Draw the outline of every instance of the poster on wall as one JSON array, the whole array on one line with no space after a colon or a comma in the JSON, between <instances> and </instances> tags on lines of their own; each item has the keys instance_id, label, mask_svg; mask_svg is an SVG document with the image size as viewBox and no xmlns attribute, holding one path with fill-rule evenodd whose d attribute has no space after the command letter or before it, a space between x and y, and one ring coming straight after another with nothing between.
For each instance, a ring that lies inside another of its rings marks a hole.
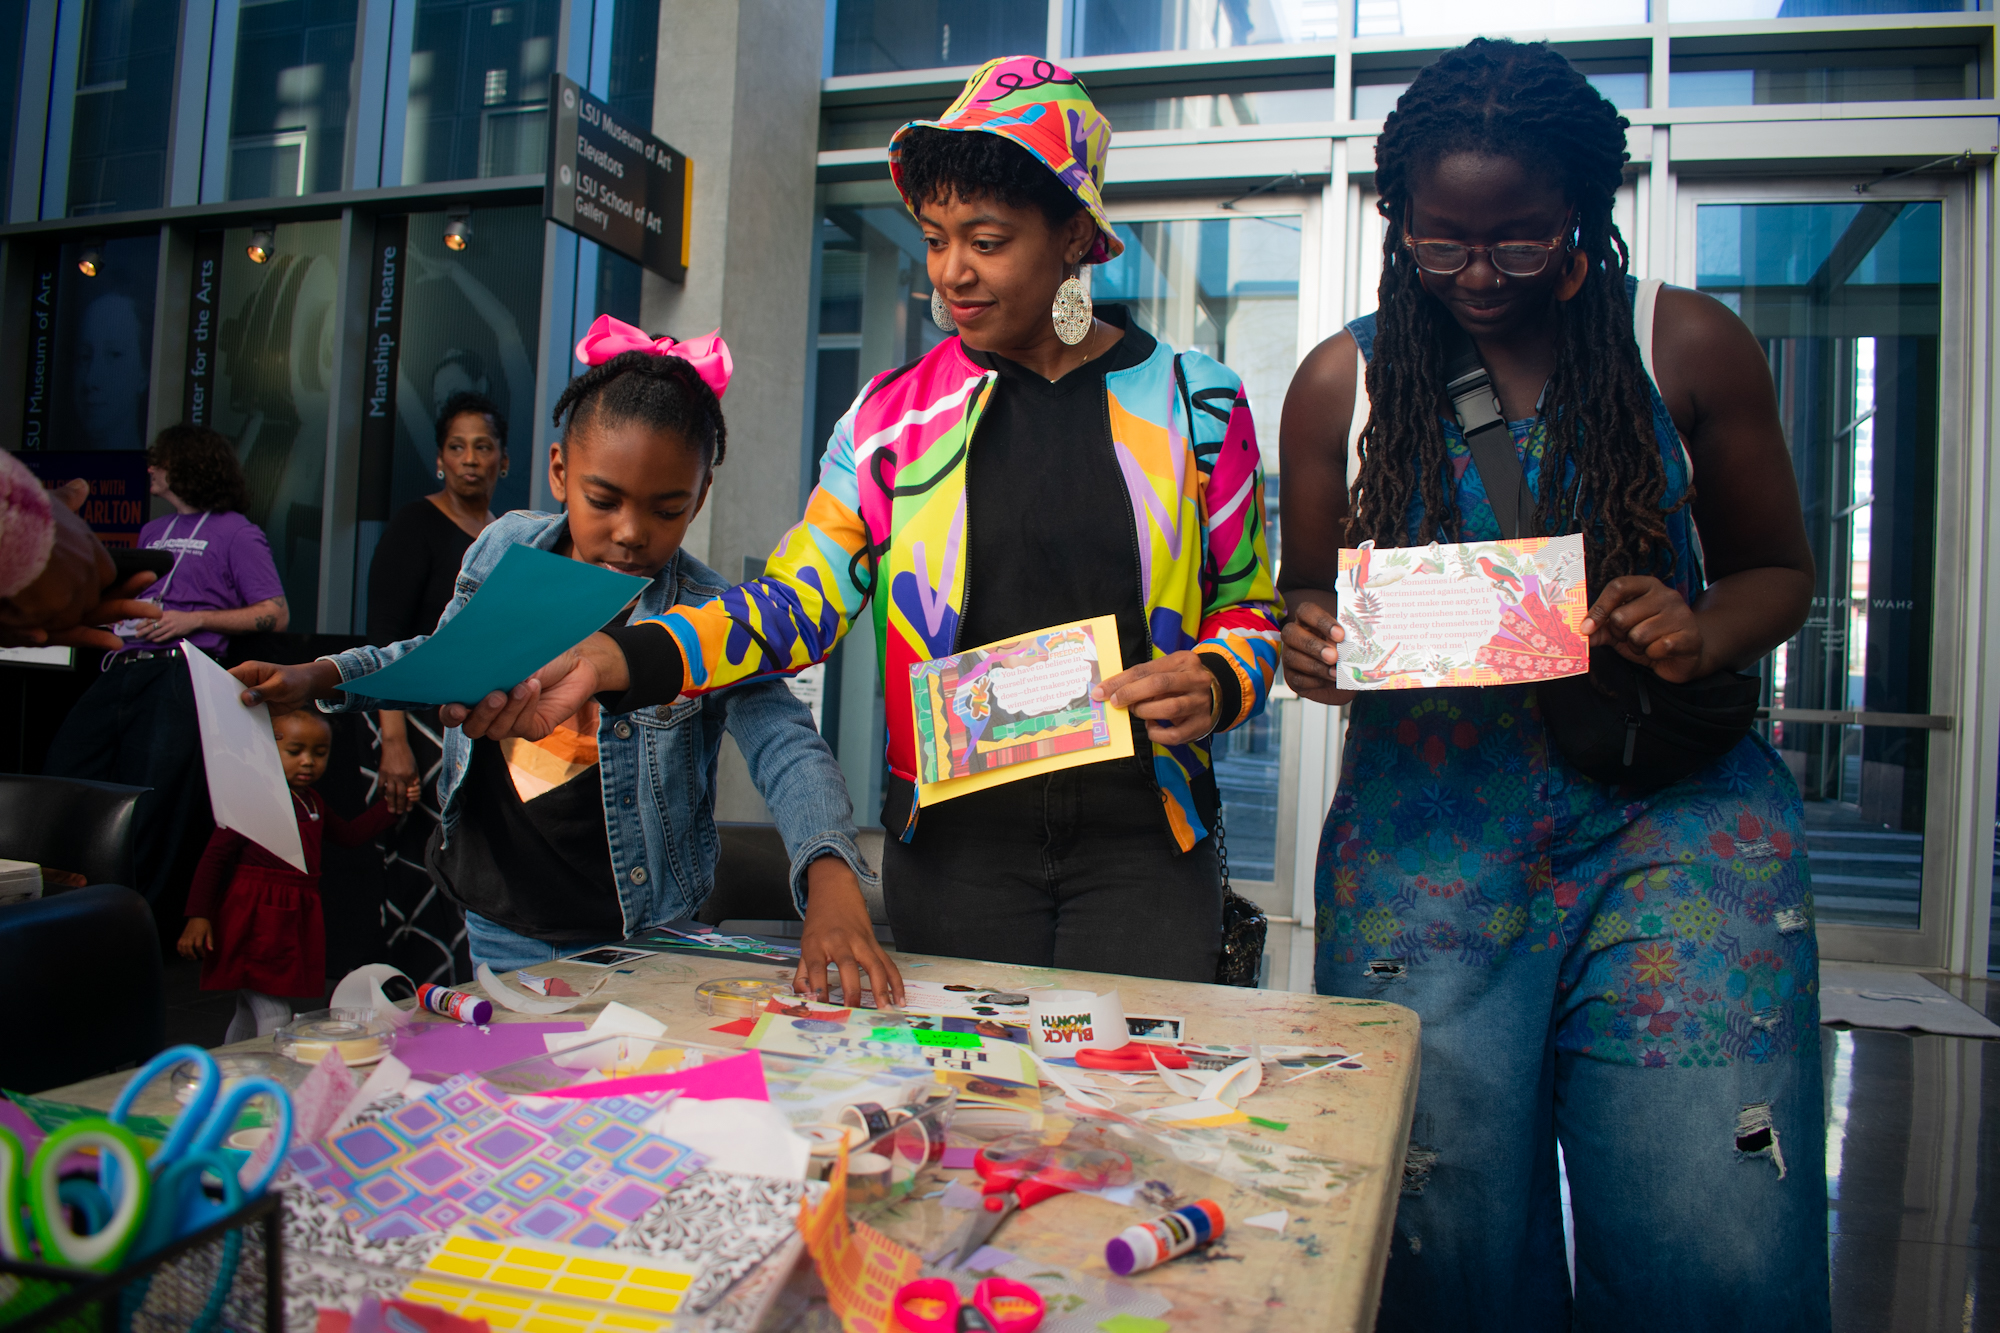
<instances>
[{"instance_id":1,"label":"poster on wall","mask_svg":"<svg viewBox=\"0 0 2000 1333\"><path fill-rule=\"evenodd\" d=\"M17 456L47 488L57 487L75 478L87 481L91 492L79 514L108 548L133 547L149 513L149 478L144 451L106 451L37 450L23 452Z\"/></svg>"},{"instance_id":2,"label":"poster on wall","mask_svg":"<svg viewBox=\"0 0 2000 1333\"><path fill-rule=\"evenodd\" d=\"M133 451L145 448L159 242L156 235L50 247L38 255L30 298L29 364L22 449ZM78 267L87 249L95 250L94 275L85 275Z\"/></svg>"}]
</instances>

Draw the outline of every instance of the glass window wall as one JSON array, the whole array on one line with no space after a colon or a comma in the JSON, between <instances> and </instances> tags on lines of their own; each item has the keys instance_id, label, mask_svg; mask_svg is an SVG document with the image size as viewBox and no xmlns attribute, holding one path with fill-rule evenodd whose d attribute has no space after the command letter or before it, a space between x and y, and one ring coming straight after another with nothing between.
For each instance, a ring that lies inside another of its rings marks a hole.
<instances>
[{"instance_id":1,"label":"glass window wall","mask_svg":"<svg viewBox=\"0 0 2000 1333\"><path fill-rule=\"evenodd\" d=\"M1338 106L1330 76L1304 85L1289 80L1261 80L1177 88L1172 96L1158 96L1159 90L1114 88L1093 99L1117 132L1208 128L1326 122L1339 119Z\"/></svg>"},{"instance_id":2,"label":"glass window wall","mask_svg":"<svg viewBox=\"0 0 2000 1333\"><path fill-rule=\"evenodd\" d=\"M339 221L279 224L269 262L257 264L248 259L249 228L228 229L223 240L213 426L234 441L248 481L246 516L264 530L288 597L292 625L307 630L316 625L329 402L337 331Z\"/></svg>"},{"instance_id":3,"label":"glass window wall","mask_svg":"<svg viewBox=\"0 0 2000 1333\"><path fill-rule=\"evenodd\" d=\"M1072 55L1105 55L1177 50L1208 49L1332 39L1339 35L1341 0L1074 0L1067 51Z\"/></svg>"},{"instance_id":4,"label":"glass window wall","mask_svg":"<svg viewBox=\"0 0 2000 1333\"><path fill-rule=\"evenodd\" d=\"M547 104L554 61L559 0L419 0L410 66L403 176L405 184L526 174L542 171L547 148Z\"/></svg>"},{"instance_id":5,"label":"glass window wall","mask_svg":"<svg viewBox=\"0 0 2000 1333\"><path fill-rule=\"evenodd\" d=\"M1586 73L1587 81L1620 111L1644 110L1649 103L1649 75L1643 70L1598 73ZM1392 111L1403 93L1409 88L1411 79L1406 78L1395 82L1358 82L1354 88L1354 119L1383 119Z\"/></svg>"},{"instance_id":6,"label":"glass window wall","mask_svg":"<svg viewBox=\"0 0 2000 1333\"><path fill-rule=\"evenodd\" d=\"M1826 921L1915 929L1920 921L1928 779L1928 730L1784 718L1788 710L1926 714L1930 711L1938 441L1942 206L1935 202L1704 205L1697 209L1697 283L1740 314L1766 348L1778 392L1819 581L1805 628L1774 653L1763 671L1774 719L1768 730L1805 795L1808 844L1818 911Z\"/></svg>"},{"instance_id":7,"label":"glass window wall","mask_svg":"<svg viewBox=\"0 0 2000 1333\"><path fill-rule=\"evenodd\" d=\"M647 128L652 126L660 20L660 0L617 0L614 11L607 101L614 111ZM641 322L642 270L637 263L599 246L595 310L637 326Z\"/></svg>"},{"instance_id":8,"label":"glass window wall","mask_svg":"<svg viewBox=\"0 0 2000 1333\"><path fill-rule=\"evenodd\" d=\"M28 0L4 0L0 5L0 181L10 179L22 69L23 45L28 15Z\"/></svg>"},{"instance_id":9,"label":"glass window wall","mask_svg":"<svg viewBox=\"0 0 2000 1333\"><path fill-rule=\"evenodd\" d=\"M180 0L87 0L73 112L66 213L76 216L156 208L164 202L166 161L181 10ZM13 51L0 53L5 60L7 147L12 148L12 125L25 3L15 4L22 19L6 18L6 31Z\"/></svg>"},{"instance_id":10,"label":"glass window wall","mask_svg":"<svg viewBox=\"0 0 2000 1333\"><path fill-rule=\"evenodd\" d=\"M835 10L828 64L832 75L864 74L939 67L976 66L998 56L1045 53L1048 46L1048 0L826 0Z\"/></svg>"},{"instance_id":11,"label":"glass window wall","mask_svg":"<svg viewBox=\"0 0 2000 1333\"><path fill-rule=\"evenodd\" d=\"M1359 37L1428 36L1505 32L1536 34L1553 30L1647 23L1649 16L1647 0L1520 0L1499 14L1484 0L1356 0L1354 33Z\"/></svg>"},{"instance_id":12,"label":"glass window wall","mask_svg":"<svg viewBox=\"0 0 2000 1333\"><path fill-rule=\"evenodd\" d=\"M1785 18L1845 17L1854 15L1951 12L1969 12L1991 7L1991 0L1665 0L1670 6L1667 14L1674 23Z\"/></svg>"},{"instance_id":13,"label":"glass window wall","mask_svg":"<svg viewBox=\"0 0 2000 1333\"><path fill-rule=\"evenodd\" d=\"M1979 63L1975 49L1951 47L1926 49L1891 49L1875 52L1814 52L1753 57L1718 55L1673 56L1669 78L1669 98L1673 107L1771 105L1873 101L1957 100L1979 97Z\"/></svg>"},{"instance_id":14,"label":"glass window wall","mask_svg":"<svg viewBox=\"0 0 2000 1333\"><path fill-rule=\"evenodd\" d=\"M351 92L358 0L243 0L240 10L230 129L227 196L232 199L291 197L343 189L346 182ZM174 62L166 60L168 77Z\"/></svg>"}]
</instances>

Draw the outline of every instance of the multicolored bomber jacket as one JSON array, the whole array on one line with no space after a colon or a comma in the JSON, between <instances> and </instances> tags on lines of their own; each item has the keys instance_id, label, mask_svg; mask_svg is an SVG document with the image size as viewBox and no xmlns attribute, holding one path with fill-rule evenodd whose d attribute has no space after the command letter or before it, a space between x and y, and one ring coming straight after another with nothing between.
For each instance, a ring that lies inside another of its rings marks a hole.
<instances>
[{"instance_id":1,"label":"multicolored bomber jacket","mask_svg":"<svg viewBox=\"0 0 2000 1333\"><path fill-rule=\"evenodd\" d=\"M892 775L914 784L917 765L910 683L912 665L974 646L956 642L966 593L966 461L998 376L971 362L954 336L915 362L872 379L835 428L804 517L779 541L761 576L700 607L675 607L654 620L673 636L684 658L686 694L709 692L759 674L795 672L824 659L871 602L884 687L888 764ZM1106 375L1109 420L1135 527L1152 657L1189 649L1214 657L1220 678L1236 680L1235 705L1217 731L1239 726L1262 710L1278 664L1280 609L1265 543L1263 477L1251 414L1238 377L1211 357L1158 345L1144 363ZM1154 746L1154 769L1171 832L1184 852L1209 833L1204 817L1215 801L1209 743ZM913 837L915 802L899 836Z\"/></svg>"}]
</instances>

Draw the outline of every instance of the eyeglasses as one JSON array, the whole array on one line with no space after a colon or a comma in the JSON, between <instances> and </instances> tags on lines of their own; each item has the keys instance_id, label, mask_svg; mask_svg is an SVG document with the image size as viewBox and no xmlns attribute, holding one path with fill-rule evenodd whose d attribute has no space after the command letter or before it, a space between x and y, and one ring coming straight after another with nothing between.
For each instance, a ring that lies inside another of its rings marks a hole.
<instances>
[{"instance_id":1,"label":"eyeglasses","mask_svg":"<svg viewBox=\"0 0 2000 1333\"><path fill-rule=\"evenodd\" d=\"M1475 252L1485 252L1495 268L1506 275L1524 277L1537 275L1547 267L1552 254L1566 247L1573 219L1566 219L1561 234L1553 241L1511 241L1485 245L1469 245L1456 241L1405 236L1403 242L1422 271L1440 275L1454 274L1465 268Z\"/></svg>"}]
</instances>

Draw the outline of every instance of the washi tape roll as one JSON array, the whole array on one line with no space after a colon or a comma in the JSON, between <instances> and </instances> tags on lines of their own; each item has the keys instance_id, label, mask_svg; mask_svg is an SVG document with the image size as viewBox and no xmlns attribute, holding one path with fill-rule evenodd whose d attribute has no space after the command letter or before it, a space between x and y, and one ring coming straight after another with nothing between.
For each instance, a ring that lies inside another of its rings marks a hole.
<instances>
[{"instance_id":1,"label":"washi tape roll","mask_svg":"<svg viewBox=\"0 0 2000 1333\"><path fill-rule=\"evenodd\" d=\"M492 1003L488 1000L431 983L418 984L416 995L420 1007L464 1023L484 1026L492 1021Z\"/></svg>"},{"instance_id":2,"label":"washi tape roll","mask_svg":"<svg viewBox=\"0 0 2000 1333\"><path fill-rule=\"evenodd\" d=\"M837 1118L838 1123L856 1126L862 1130L868 1139L872 1139L889 1131L893 1124L893 1119L887 1110L879 1104L871 1102L861 1102L842 1107Z\"/></svg>"},{"instance_id":3,"label":"washi tape roll","mask_svg":"<svg viewBox=\"0 0 2000 1333\"><path fill-rule=\"evenodd\" d=\"M363 1012L334 1009L305 1015L283 1028L273 1037L278 1054L302 1064L316 1065L332 1050L337 1050L345 1064L351 1068L379 1062L393 1047L395 1030L387 1020Z\"/></svg>"},{"instance_id":4,"label":"washi tape roll","mask_svg":"<svg viewBox=\"0 0 2000 1333\"><path fill-rule=\"evenodd\" d=\"M850 1200L862 1203L875 1202L887 1197L890 1189L892 1164L889 1158L877 1153L865 1152L852 1155L848 1161L848 1190Z\"/></svg>"},{"instance_id":5,"label":"washi tape roll","mask_svg":"<svg viewBox=\"0 0 2000 1333\"><path fill-rule=\"evenodd\" d=\"M812 1157L829 1158L837 1156L843 1146L851 1150L858 1147L865 1139L865 1130L855 1125L842 1124L838 1125L811 1125L795 1128L795 1132L805 1138L809 1145L809 1152Z\"/></svg>"},{"instance_id":6,"label":"washi tape roll","mask_svg":"<svg viewBox=\"0 0 2000 1333\"><path fill-rule=\"evenodd\" d=\"M697 995L710 1016L742 1017L757 1015L768 1001L775 999L791 1000L796 998L787 983L763 978L723 978L707 981L696 987Z\"/></svg>"},{"instance_id":7,"label":"washi tape roll","mask_svg":"<svg viewBox=\"0 0 2000 1333\"><path fill-rule=\"evenodd\" d=\"M1072 1056L1080 1049L1119 1049L1130 1042L1118 991L1096 994L1086 991L1060 990L1035 994L1029 1007L1031 1049L1045 1057Z\"/></svg>"}]
</instances>

